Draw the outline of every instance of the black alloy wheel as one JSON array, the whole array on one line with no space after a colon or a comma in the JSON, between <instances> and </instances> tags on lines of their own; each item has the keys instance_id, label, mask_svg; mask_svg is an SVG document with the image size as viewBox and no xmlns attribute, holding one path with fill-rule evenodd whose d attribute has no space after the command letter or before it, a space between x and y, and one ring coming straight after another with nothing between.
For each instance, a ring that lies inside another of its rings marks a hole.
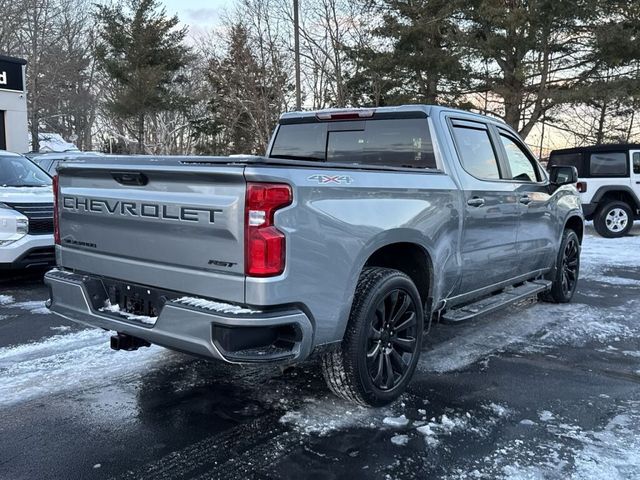
<instances>
[{"instance_id":1,"label":"black alloy wheel","mask_svg":"<svg viewBox=\"0 0 640 480\"><path fill-rule=\"evenodd\" d=\"M552 282L550 290L539 294L539 298L544 301L555 303L565 303L570 302L576 291L578 282L580 265L580 255L581 247L579 238L575 231L571 229L566 229L563 234L556 262L556 267L546 278Z\"/></svg>"},{"instance_id":2,"label":"black alloy wheel","mask_svg":"<svg viewBox=\"0 0 640 480\"><path fill-rule=\"evenodd\" d=\"M381 390L390 390L403 381L418 347L417 340L417 314L415 305L410 295L402 289L397 289L388 293L378 304L370 323L367 347L367 368L372 384Z\"/></svg>"},{"instance_id":3,"label":"black alloy wheel","mask_svg":"<svg viewBox=\"0 0 640 480\"><path fill-rule=\"evenodd\" d=\"M575 289L578 278L579 258L580 249L577 238L571 237L565 245L562 262L562 292L564 296L568 296L572 295Z\"/></svg>"},{"instance_id":4,"label":"black alloy wheel","mask_svg":"<svg viewBox=\"0 0 640 480\"><path fill-rule=\"evenodd\" d=\"M406 389L412 378L418 363L421 350L425 316L420 294L411 278L403 272L383 267L365 267L359 278L344 336L340 346L325 353L322 358L322 371L328 386L338 396L360 405L377 407L386 405L397 399Z\"/></svg>"}]
</instances>

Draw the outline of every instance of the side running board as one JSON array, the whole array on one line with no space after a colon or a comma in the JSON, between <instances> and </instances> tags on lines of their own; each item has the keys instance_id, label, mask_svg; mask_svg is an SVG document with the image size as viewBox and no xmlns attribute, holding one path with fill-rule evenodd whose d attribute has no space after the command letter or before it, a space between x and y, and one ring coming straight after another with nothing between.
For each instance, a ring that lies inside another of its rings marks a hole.
<instances>
[{"instance_id":1,"label":"side running board","mask_svg":"<svg viewBox=\"0 0 640 480\"><path fill-rule=\"evenodd\" d=\"M476 302L454 309L449 310L444 313L441 318L442 322L452 324L462 322L499 310L519 301L550 289L552 282L547 280L537 280L527 282L517 287L509 288L498 294L484 298Z\"/></svg>"}]
</instances>

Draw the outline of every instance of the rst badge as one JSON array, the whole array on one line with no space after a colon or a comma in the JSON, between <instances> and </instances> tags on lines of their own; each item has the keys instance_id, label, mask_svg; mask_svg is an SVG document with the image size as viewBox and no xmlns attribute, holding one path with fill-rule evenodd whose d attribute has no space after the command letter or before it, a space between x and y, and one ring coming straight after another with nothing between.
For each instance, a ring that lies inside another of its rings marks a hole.
<instances>
[{"instance_id":1,"label":"rst badge","mask_svg":"<svg viewBox=\"0 0 640 480\"><path fill-rule=\"evenodd\" d=\"M347 175L326 175L316 174L308 177L307 176L307 180L313 182L323 185L347 185L353 183L353 178Z\"/></svg>"}]
</instances>

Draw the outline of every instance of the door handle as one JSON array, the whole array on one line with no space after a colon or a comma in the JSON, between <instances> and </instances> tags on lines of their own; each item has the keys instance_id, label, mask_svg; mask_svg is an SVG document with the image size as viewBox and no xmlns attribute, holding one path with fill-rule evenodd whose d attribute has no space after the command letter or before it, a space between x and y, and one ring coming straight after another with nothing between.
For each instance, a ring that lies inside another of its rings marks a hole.
<instances>
[{"instance_id":1,"label":"door handle","mask_svg":"<svg viewBox=\"0 0 640 480\"><path fill-rule=\"evenodd\" d=\"M477 197L473 197L467 201L468 206L479 207L484 206L485 202L484 198Z\"/></svg>"},{"instance_id":2,"label":"door handle","mask_svg":"<svg viewBox=\"0 0 640 480\"><path fill-rule=\"evenodd\" d=\"M526 196L522 196L519 200L520 203L526 205L530 204L532 201L532 200L529 196L525 195Z\"/></svg>"}]
</instances>

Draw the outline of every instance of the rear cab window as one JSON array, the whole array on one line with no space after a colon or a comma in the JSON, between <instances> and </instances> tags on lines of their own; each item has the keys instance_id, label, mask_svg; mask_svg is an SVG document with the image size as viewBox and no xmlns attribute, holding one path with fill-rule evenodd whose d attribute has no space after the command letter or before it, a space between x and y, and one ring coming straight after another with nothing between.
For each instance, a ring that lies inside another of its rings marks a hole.
<instances>
[{"instance_id":1,"label":"rear cab window","mask_svg":"<svg viewBox=\"0 0 640 480\"><path fill-rule=\"evenodd\" d=\"M488 129L486 125L478 122L460 121L452 121L452 128L455 141L463 168L470 174L478 179L487 180L496 180L501 178L501 174L495 149L492 142Z\"/></svg>"},{"instance_id":2,"label":"rear cab window","mask_svg":"<svg viewBox=\"0 0 640 480\"><path fill-rule=\"evenodd\" d=\"M303 123L282 123L279 127L268 157L273 158L314 161L341 164L397 167L404 168L438 169L436 161L427 118L397 118L338 121L321 121L313 120Z\"/></svg>"}]
</instances>

